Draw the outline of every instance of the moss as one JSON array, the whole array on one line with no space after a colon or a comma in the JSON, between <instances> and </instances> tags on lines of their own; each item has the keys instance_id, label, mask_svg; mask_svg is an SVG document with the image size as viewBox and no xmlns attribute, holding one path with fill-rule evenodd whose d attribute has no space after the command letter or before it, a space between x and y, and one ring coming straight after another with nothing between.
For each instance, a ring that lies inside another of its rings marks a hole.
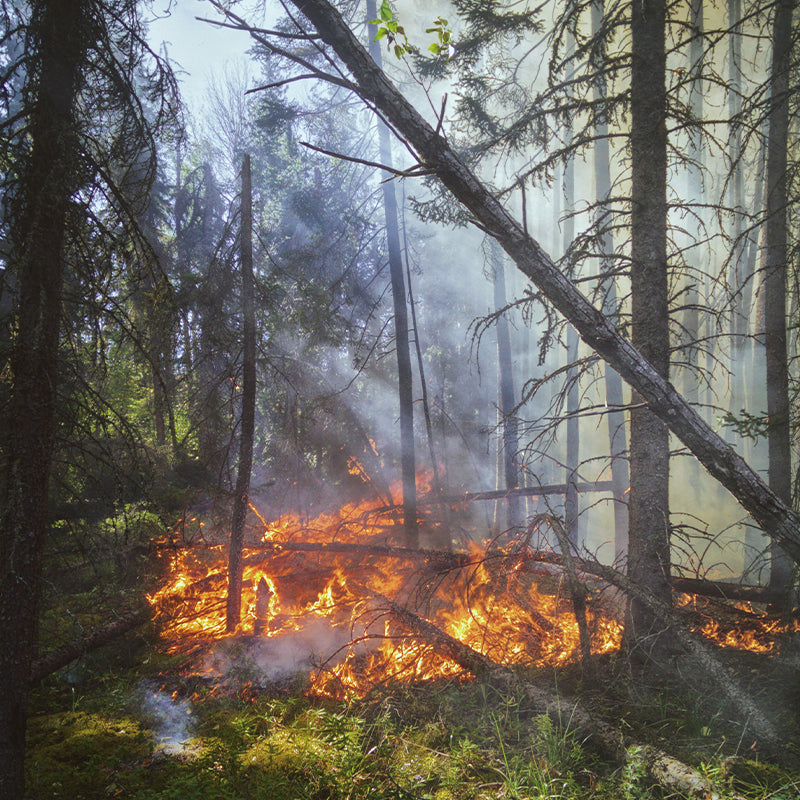
<instances>
[{"instance_id":1,"label":"moss","mask_svg":"<svg viewBox=\"0 0 800 800\"><path fill-rule=\"evenodd\" d=\"M735 790L752 793L754 791L768 793L773 793L783 788L793 785L794 781L789 775L775 765L748 759L732 757L724 760L720 766L720 774ZM798 785L794 785L795 791Z\"/></svg>"}]
</instances>

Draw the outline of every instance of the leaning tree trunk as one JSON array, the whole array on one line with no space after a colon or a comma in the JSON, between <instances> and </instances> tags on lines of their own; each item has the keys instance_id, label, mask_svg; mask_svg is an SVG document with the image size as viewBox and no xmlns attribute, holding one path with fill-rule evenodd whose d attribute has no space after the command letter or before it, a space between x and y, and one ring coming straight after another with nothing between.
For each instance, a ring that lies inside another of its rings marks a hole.
<instances>
[{"instance_id":1,"label":"leaning tree trunk","mask_svg":"<svg viewBox=\"0 0 800 800\"><path fill-rule=\"evenodd\" d=\"M603 313L610 320L618 319L619 314L613 255L612 215L609 207L611 191L610 157L608 121L603 109L607 96L607 84L604 68L604 51L594 47L592 65L595 72L594 98L598 109L594 124L595 132L594 159L596 200L598 204L597 225L601 253L603 257L603 274L607 276L603 281ZM619 563L627 552L628 532L628 501L629 475L627 457L627 439L625 425L623 386L620 376L607 362L605 368L605 391L608 410L607 419L613 490L615 534L615 562ZM604 12L604 0L593 0L591 8L592 36L597 37L601 35Z\"/></svg>"},{"instance_id":2,"label":"leaning tree trunk","mask_svg":"<svg viewBox=\"0 0 800 800\"><path fill-rule=\"evenodd\" d=\"M3 683L3 699L0 705L0 797L15 798L23 797L26 712L31 665L37 646L42 551L48 522L48 488L54 445L59 370L58 357L62 285L65 271L65 233L70 201L78 186L79 144L73 116L80 85L81 71L91 34L86 5L78 0L53 0L34 5L29 27L28 80L34 96L28 119L29 154L21 176L19 217L13 232L13 252L9 260L17 277L18 285L8 407L4 410L2 496L0 524L0 673Z\"/></svg>"},{"instance_id":3,"label":"leaning tree trunk","mask_svg":"<svg viewBox=\"0 0 800 800\"><path fill-rule=\"evenodd\" d=\"M322 44L327 44L339 57L355 79L349 86L362 98L376 107L417 154L421 164L436 176L458 201L462 203L482 229L489 231L522 271L576 328L584 341L617 371L701 462L712 476L725 486L766 532L800 562L800 517L777 496L730 446L708 426L669 382L561 272L550 257L510 214L453 151L447 142L419 113L388 79L347 26L338 11L326 0L291 0L316 28Z\"/></svg>"},{"instance_id":4,"label":"leaning tree trunk","mask_svg":"<svg viewBox=\"0 0 800 800\"><path fill-rule=\"evenodd\" d=\"M394 316L395 338L398 367L398 382L400 413L401 467L402 477L404 526L407 546L416 547L419 543L416 497L416 476L413 419L413 390L408 328L408 318L400 242L397 204L394 183L386 180L382 185ZM388 167L392 167L392 159L389 129L380 119L378 125L380 160ZM376 64L380 67L382 62L380 43L373 40L375 25L369 27L370 37L370 52ZM367 0L367 14L369 19L375 19L377 15L375 0Z\"/></svg>"},{"instance_id":5,"label":"leaning tree trunk","mask_svg":"<svg viewBox=\"0 0 800 800\"><path fill-rule=\"evenodd\" d=\"M667 216L666 189L667 148L665 66L665 31L666 13L664 0L647 0L632 7L631 148L632 189L631 276L632 343L666 380L669 368L669 332L666 248ZM648 408L640 406L631 410L628 574L633 583L646 587L663 602L670 601L669 470L669 432L665 424ZM633 647L655 653L667 644L663 622L634 597L626 621L626 638Z\"/></svg>"},{"instance_id":6,"label":"leaning tree trunk","mask_svg":"<svg viewBox=\"0 0 800 800\"><path fill-rule=\"evenodd\" d=\"M787 156L789 113L789 60L792 36L792 16L795 0L779 0L775 8L771 81L771 103L769 121L767 176L766 261L764 279L765 305L764 314L765 335L769 465L768 470L769 485L773 492L787 504L791 503L791 473L790 412L788 376L786 318L787 244L787 207L788 199ZM788 593L791 587L793 566L786 553L773 543L771 547L770 588Z\"/></svg>"},{"instance_id":7,"label":"leaning tree trunk","mask_svg":"<svg viewBox=\"0 0 800 800\"><path fill-rule=\"evenodd\" d=\"M242 282L243 349L242 406L238 471L235 492L229 552L228 585L226 608L226 631L234 632L241 621L242 555L245 522L249 503L249 492L253 452L255 409L256 377L255 360L255 317L252 230L252 202L250 157L245 153L242 165L241 229L240 235Z\"/></svg>"}]
</instances>

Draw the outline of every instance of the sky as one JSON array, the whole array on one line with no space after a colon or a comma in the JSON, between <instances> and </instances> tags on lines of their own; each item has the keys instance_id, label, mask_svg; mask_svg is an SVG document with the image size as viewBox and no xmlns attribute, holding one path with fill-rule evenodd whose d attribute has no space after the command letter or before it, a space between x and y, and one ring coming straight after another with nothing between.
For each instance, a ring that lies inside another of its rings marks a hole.
<instances>
[{"instance_id":1,"label":"sky","mask_svg":"<svg viewBox=\"0 0 800 800\"><path fill-rule=\"evenodd\" d=\"M177 71L183 98L193 115L199 113L212 73L221 74L227 62L243 59L250 44L249 36L241 32L215 26L199 21L196 17L215 19L220 16L209 3L202 0L154 0L147 18L151 20L149 27L151 47L159 53L164 42L171 60L179 65L181 69Z\"/></svg>"}]
</instances>

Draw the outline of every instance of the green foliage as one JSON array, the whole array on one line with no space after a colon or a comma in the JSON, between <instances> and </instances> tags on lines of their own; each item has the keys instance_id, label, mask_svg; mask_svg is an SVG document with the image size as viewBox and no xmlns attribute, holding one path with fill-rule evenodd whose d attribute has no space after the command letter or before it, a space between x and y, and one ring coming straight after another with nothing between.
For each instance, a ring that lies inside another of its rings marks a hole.
<instances>
[{"instance_id":1,"label":"green foliage","mask_svg":"<svg viewBox=\"0 0 800 800\"><path fill-rule=\"evenodd\" d=\"M443 55L450 57L452 49L452 33L448 25L448 20L440 16L435 19L432 27L426 29L426 33L436 33L438 41L434 42L429 45L428 50L435 55Z\"/></svg>"},{"instance_id":2,"label":"green foliage","mask_svg":"<svg viewBox=\"0 0 800 800\"><path fill-rule=\"evenodd\" d=\"M395 56L400 59L407 55L417 52L416 48L409 43L404 29L395 16L387 0L383 0L379 12L379 18L369 21L369 24L377 25L377 30L373 41L378 41L385 38L387 42L387 49L394 52Z\"/></svg>"},{"instance_id":3,"label":"green foliage","mask_svg":"<svg viewBox=\"0 0 800 800\"><path fill-rule=\"evenodd\" d=\"M180 703L190 703L195 727L183 750L169 751L161 747L154 714L142 709L140 675L105 676L82 689L74 704L70 695L39 695L29 731L28 800L95 800L112 797L158 800L193 798L217 800L492 800L502 797L524 800L653 800L664 797L647 774L643 753L631 749L627 767L609 775L569 732L569 719L557 720L532 712L525 695L503 694L486 685L450 682L397 689L358 704L339 704L295 696L259 694L247 688L219 690L218 684L163 677L183 674L181 660L154 656L149 669L162 671L144 680L149 687L172 681ZM795 800L800 780L780 769L751 760L714 758L703 768L708 777L752 800Z\"/></svg>"},{"instance_id":4,"label":"green foliage","mask_svg":"<svg viewBox=\"0 0 800 800\"><path fill-rule=\"evenodd\" d=\"M754 415L742 408L738 415L728 411L721 415L719 421L722 426L732 428L737 434L743 438L748 438L755 442L759 439L767 435L769 428L769 418L766 414Z\"/></svg>"}]
</instances>

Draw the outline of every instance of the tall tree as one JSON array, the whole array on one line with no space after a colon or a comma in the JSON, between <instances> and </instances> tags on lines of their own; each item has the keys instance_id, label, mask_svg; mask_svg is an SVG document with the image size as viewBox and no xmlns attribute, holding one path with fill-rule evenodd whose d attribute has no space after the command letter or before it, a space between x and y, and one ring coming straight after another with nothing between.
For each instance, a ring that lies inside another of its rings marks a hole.
<instances>
[{"instance_id":1,"label":"tall tree","mask_svg":"<svg viewBox=\"0 0 800 800\"><path fill-rule=\"evenodd\" d=\"M12 384L3 426L2 508L0 522L0 665L5 697L0 707L0 796L22 798L24 782L25 719L31 663L37 646L41 561L48 519L48 488L54 445L57 388L59 380L58 352L67 219L72 196L80 186L80 146L74 116L87 49L95 37L87 4L77 0L52 0L34 5L28 28L27 88L30 152L22 174L11 258L18 282L18 302L14 311L16 327L11 358Z\"/></svg>"},{"instance_id":2,"label":"tall tree","mask_svg":"<svg viewBox=\"0 0 800 800\"><path fill-rule=\"evenodd\" d=\"M249 493L253 454L255 418L256 372L256 338L253 257L253 227L251 171L249 154L245 154L242 161L241 178L241 220L240 243L242 282L243 359L242 364L242 405L240 429L240 442L237 477L234 493L234 504L229 548L228 587L226 606L226 631L234 632L241 621L242 555L245 522L249 503Z\"/></svg>"},{"instance_id":3,"label":"tall tree","mask_svg":"<svg viewBox=\"0 0 800 800\"><path fill-rule=\"evenodd\" d=\"M789 70L792 41L792 17L796 0L777 0L773 17L771 83L767 161L767 214L765 235L764 302L764 339L766 358L769 468L768 473L770 489L788 505L791 500L791 451L786 319L786 299L788 244L787 217L788 194L787 156L789 121ZM791 560L783 550L773 543L771 547L770 587L784 593L790 590L793 567Z\"/></svg>"},{"instance_id":4,"label":"tall tree","mask_svg":"<svg viewBox=\"0 0 800 800\"><path fill-rule=\"evenodd\" d=\"M413 393L407 303L400 242L398 210L394 182L387 180L382 185L391 286L394 314L395 340L398 369L398 387L400 411L400 432L404 527L407 546L414 548L419 544L416 495L416 475L413 418ZM378 125L380 161L388 167L392 168L392 158L389 128L379 118ZM370 55L380 67L382 62L381 44L373 39L377 28L370 24ZM377 19L376 0L367 0L367 15L370 20Z\"/></svg>"},{"instance_id":5,"label":"tall tree","mask_svg":"<svg viewBox=\"0 0 800 800\"><path fill-rule=\"evenodd\" d=\"M59 439L69 435L72 421L63 412L63 394L73 390L59 379L69 366L59 342L64 326L82 324L95 295L86 298L82 292L108 265L108 260L86 263L83 258L96 252L93 246L86 247L89 232L108 246L117 227L133 235L142 199L147 197L154 172L154 129L166 120L174 86L160 62L150 60L147 78L139 68L152 56L143 39L137 4L130 0L47 0L29 4L24 14L25 48L19 64L8 65L10 72L24 75L23 99L13 124L5 124L4 164L14 164L5 176L4 197L11 211L5 267L14 277L10 354L0 404L0 668L6 693L0 708L0 796L22 797L25 716L31 660L36 651L42 560L48 522L48 499L57 423L61 426ZM134 73L163 103L145 111L134 89ZM112 186L109 178L130 169L137 174L137 193L123 197L122 180ZM6 35L9 21L4 3L2 24Z\"/></svg>"},{"instance_id":6,"label":"tall tree","mask_svg":"<svg viewBox=\"0 0 800 800\"><path fill-rule=\"evenodd\" d=\"M490 240L490 265L492 278L494 306L497 317L496 324L497 346L499 431L498 446L500 453L497 464L502 466L502 477L505 490L510 490L520 486L518 456L519 447L513 369L509 324L506 314L506 286L502 251L495 241ZM505 505L507 511L506 528L512 528L521 522L521 505L519 496L512 495L507 498Z\"/></svg>"},{"instance_id":7,"label":"tall tree","mask_svg":"<svg viewBox=\"0 0 800 800\"><path fill-rule=\"evenodd\" d=\"M666 0L645 0L633 4L631 12L631 208L631 295L632 343L664 379L669 371L669 332L667 264L667 198L666 59L665 52ZM628 572L631 580L648 590L665 603L670 604L669 432L663 421L644 405L635 405L631 412ZM655 653L666 644L662 622L638 600L633 598L626 623L626 636L633 647Z\"/></svg>"},{"instance_id":8,"label":"tall tree","mask_svg":"<svg viewBox=\"0 0 800 800\"><path fill-rule=\"evenodd\" d=\"M619 314L613 255L612 215L608 205L611 201L611 165L608 122L605 106L608 94L606 74L604 70L605 50L601 34L604 14L604 0L593 0L591 7L592 36L598 40L598 45L591 53L592 64L596 77L593 88L596 108L594 123L595 141L594 150L595 192L598 205L596 222L599 238L599 248L602 255L602 272L605 276L602 289L604 315L613 321ZM614 539L615 562L619 562L627 551L628 535L628 499L629 477L627 457L627 440L623 408L624 400L622 382L618 373L606 363L604 376L606 399L609 410L607 418L613 492L615 534Z\"/></svg>"}]
</instances>

